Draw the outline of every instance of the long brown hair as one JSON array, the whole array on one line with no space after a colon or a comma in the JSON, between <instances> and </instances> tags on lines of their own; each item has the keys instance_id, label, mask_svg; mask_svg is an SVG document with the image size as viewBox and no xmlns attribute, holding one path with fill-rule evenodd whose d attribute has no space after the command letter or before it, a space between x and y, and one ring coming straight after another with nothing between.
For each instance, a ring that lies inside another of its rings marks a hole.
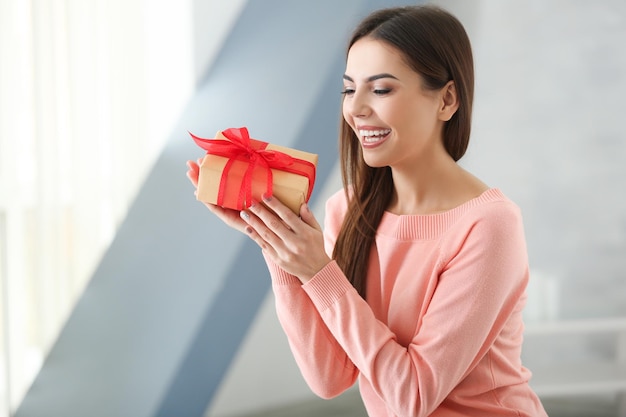
<instances>
[{"instance_id":1,"label":"long brown hair","mask_svg":"<svg viewBox=\"0 0 626 417\"><path fill-rule=\"evenodd\" d=\"M451 14L440 8L432 6L409 6L379 10L366 17L354 31L348 45L348 49L361 38L368 37L387 43L401 52L407 64L422 77L424 88L431 90L442 89L450 80L454 81L460 106L457 111L445 125L443 131L444 148L456 162L464 155L469 142L474 85L474 68L470 41L461 23ZM342 119L340 127L340 153L342 177L348 203L348 209L335 245L333 257L362 297L366 297L366 278L370 254L379 223L390 202L394 186L390 167L373 168L365 165L359 141L351 127Z\"/></svg>"}]
</instances>

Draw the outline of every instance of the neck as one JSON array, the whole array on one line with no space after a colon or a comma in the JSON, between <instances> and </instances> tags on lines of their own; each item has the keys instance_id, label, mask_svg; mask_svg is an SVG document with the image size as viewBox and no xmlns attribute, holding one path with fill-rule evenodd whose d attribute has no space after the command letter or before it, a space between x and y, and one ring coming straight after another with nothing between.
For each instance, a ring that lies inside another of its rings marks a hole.
<instances>
[{"instance_id":1,"label":"neck","mask_svg":"<svg viewBox=\"0 0 626 417\"><path fill-rule=\"evenodd\" d=\"M392 167L392 175L394 183L394 191L388 211L400 215L423 214L434 214L449 210L479 195L489 187L462 168L444 151L431 154L403 170L401 167Z\"/></svg>"},{"instance_id":2,"label":"neck","mask_svg":"<svg viewBox=\"0 0 626 417\"><path fill-rule=\"evenodd\" d=\"M394 184L394 191L389 210L396 214L429 214L437 212L442 209L441 201L445 190L454 172L459 168L449 156L445 158L424 158L419 163L405 169L398 167L392 167L392 176Z\"/></svg>"}]
</instances>

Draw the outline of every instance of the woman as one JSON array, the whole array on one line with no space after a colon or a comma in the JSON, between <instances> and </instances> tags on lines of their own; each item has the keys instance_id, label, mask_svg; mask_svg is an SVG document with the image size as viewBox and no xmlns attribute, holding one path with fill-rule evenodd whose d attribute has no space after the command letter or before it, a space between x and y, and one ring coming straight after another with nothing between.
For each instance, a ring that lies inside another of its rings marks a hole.
<instances>
[{"instance_id":1,"label":"woman","mask_svg":"<svg viewBox=\"0 0 626 417\"><path fill-rule=\"evenodd\" d=\"M209 205L210 209L229 225L249 235L261 248L271 273L277 313L302 374L313 391L325 398L336 396L352 386L358 377L361 394L369 416L546 416L541 403L528 384L530 372L522 366L520 358L523 331L522 314L529 271L520 210L497 189L490 188L457 164L469 142L473 93L473 59L469 40L460 22L444 10L429 6L382 9L370 15L357 27L349 44L344 78L343 119L340 133L343 188L327 201L324 233L306 204L301 207L300 218L271 196L241 213ZM188 177L197 185L198 165L189 161Z\"/></svg>"}]
</instances>

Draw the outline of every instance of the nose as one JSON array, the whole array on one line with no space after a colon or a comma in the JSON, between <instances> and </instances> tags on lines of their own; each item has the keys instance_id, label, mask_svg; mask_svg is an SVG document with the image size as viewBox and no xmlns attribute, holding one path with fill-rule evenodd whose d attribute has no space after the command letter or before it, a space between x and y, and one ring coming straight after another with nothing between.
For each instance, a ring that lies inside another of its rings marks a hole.
<instances>
[{"instance_id":1,"label":"nose","mask_svg":"<svg viewBox=\"0 0 626 417\"><path fill-rule=\"evenodd\" d=\"M366 117L371 113L371 109L367 100L363 95L358 92L354 92L352 95L346 96L343 103L344 113L346 115L348 115L354 118L362 118Z\"/></svg>"}]
</instances>

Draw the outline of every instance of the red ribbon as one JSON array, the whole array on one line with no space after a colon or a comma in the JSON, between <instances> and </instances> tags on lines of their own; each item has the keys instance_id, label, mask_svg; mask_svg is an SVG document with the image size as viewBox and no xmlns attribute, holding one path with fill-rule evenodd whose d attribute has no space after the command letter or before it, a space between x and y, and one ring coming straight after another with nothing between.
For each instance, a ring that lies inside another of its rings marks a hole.
<instances>
[{"instance_id":1,"label":"red ribbon","mask_svg":"<svg viewBox=\"0 0 626 417\"><path fill-rule=\"evenodd\" d=\"M235 208L240 211L250 205L252 201L252 185L255 174L260 169L264 173L266 185L265 194L269 196L273 195L273 181L272 168L304 176L308 179L309 183L308 193L305 201L309 200L312 191L315 178L315 165L308 161L293 157L283 152L265 149L269 143L256 140L250 138L247 128L229 128L221 133L229 140L215 139L206 139L200 138L190 133L197 145L206 150L208 154L224 157L228 160L222 172L216 204L223 207L227 188L228 173L235 161L243 161L248 163L240 188Z\"/></svg>"}]
</instances>

